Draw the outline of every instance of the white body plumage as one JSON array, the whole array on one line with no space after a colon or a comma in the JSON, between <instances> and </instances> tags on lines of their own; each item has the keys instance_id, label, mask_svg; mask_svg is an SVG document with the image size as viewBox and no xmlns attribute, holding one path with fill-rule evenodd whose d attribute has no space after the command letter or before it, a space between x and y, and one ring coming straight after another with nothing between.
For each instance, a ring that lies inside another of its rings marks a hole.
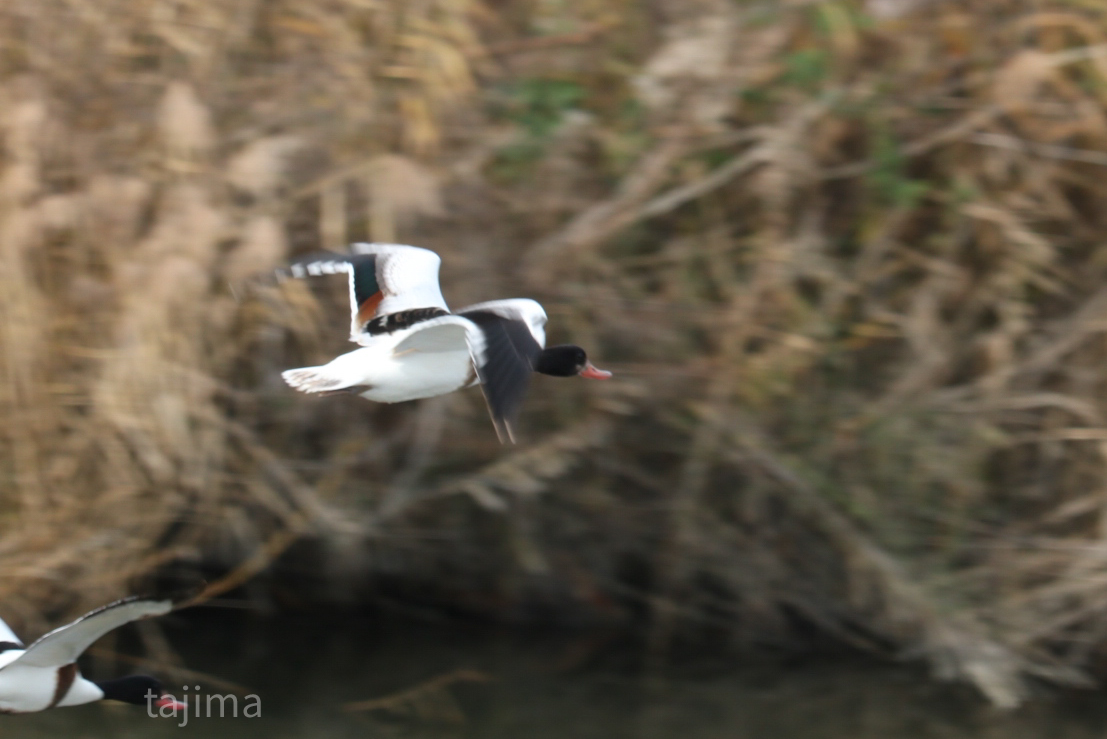
<instances>
[{"instance_id":1,"label":"white body plumage","mask_svg":"<svg viewBox=\"0 0 1107 739\"><path fill-rule=\"evenodd\" d=\"M359 338L363 348L341 355L325 365L285 371L282 375L288 384L304 392L324 392L355 388L360 396L376 402L393 403L442 395L480 382L477 369L486 363L485 338L480 328L464 314L475 311L488 312L525 323L539 346L544 346L546 313L537 302L527 299L510 299L483 303L468 307L455 314L428 319L409 328L392 333Z\"/></svg>"}]
</instances>

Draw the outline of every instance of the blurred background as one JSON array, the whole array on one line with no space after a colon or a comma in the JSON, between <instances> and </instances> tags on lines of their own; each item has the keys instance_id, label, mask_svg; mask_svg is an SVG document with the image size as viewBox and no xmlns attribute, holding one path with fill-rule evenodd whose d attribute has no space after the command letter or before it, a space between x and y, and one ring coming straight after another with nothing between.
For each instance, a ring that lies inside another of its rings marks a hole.
<instances>
[{"instance_id":1,"label":"blurred background","mask_svg":"<svg viewBox=\"0 0 1107 739\"><path fill-rule=\"evenodd\" d=\"M211 655L249 647L261 672L281 673L290 643L355 629L349 641L378 656L384 621L404 644L414 623L439 624L420 644L463 644L480 663L486 628L533 646L555 632L568 641L536 660L571 682L600 662L663 691L666 679L705 660L725 671L766 653L786 662L828 653L869 666L825 675L836 690L875 684L874 704L896 706L886 664L908 657L913 691L940 677L971 715L1096 685L1107 673L1107 90L1107 6L1081 0L2 0L0 25L0 616L29 637L109 600L182 576L205 578L212 606L142 627L101 650L93 667L105 673L133 668L220 671L189 658L188 645L238 633ZM278 373L347 352L348 300L344 276L274 284L271 270L297 255L361 240L411 242L442 254L442 292L454 307L497 297L533 296L547 307L551 343L576 342L616 378L603 384L535 377L514 446L499 445L478 390L395 406L295 394ZM475 673L452 673L429 657L424 667L345 698L374 698L438 676L480 692ZM784 671L785 706L806 700Z\"/></svg>"}]
</instances>

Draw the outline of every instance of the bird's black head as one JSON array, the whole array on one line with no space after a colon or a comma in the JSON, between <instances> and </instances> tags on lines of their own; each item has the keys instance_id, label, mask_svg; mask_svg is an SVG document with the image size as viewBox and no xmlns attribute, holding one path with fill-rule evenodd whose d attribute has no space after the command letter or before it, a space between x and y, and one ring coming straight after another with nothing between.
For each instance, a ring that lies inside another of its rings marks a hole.
<instances>
[{"instance_id":1,"label":"bird's black head","mask_svg":"<svg viewBox=\"0 0 1107 739\"><path fill-rule=\"evenodd\" d=\"M135 675L108 681L95 683L104 692L104 699L140 705L158 705L164 693L162 683L155 678L142 675Z\"/></svg>"},{"instance_id":2,"label":"bird's black head","mask_svg":"<svg viewBox=\"0 0 1107 739\"><path fill-rule=\"evenodd\" d=\"M611 373L594 367L588 360L586 352L580 347L575 345L560 345L545 349L539 354L534 367L534 371L552 376L563 377L581 376L596 379L606 379L610 377Z\"/></svg>"}]
</instances>

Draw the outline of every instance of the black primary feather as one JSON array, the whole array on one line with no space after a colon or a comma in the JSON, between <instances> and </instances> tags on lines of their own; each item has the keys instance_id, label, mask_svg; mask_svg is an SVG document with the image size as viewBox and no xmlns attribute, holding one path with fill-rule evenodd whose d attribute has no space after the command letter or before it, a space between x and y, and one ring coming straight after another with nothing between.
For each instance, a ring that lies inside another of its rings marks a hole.
<instances>
[{"instance_id":1,"label":"black primary feather","mask_svg":"<svg viewBox=\"0 0 1107 739\"><path fill-rule=\"evenodd\" d=\"M420 322L444 315L449 315L448 311L435 307L429 308L417 308L379 316L367 322L363 327L363 331L371 335L378 335L408 328Z\"/></svg>"}]
</instances>

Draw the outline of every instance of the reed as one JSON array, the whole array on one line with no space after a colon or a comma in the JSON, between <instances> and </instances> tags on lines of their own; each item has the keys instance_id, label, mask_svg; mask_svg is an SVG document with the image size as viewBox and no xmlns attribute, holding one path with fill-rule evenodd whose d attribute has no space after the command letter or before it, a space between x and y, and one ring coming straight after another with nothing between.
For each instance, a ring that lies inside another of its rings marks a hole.
<instances>
[{"instance_id":1,"label":"reed","mask_svg":"<svg viewBox=\"0 0 1107 739\"><path fill-rule=\"evenodd\" d=\"M354 182L392 182L403 190L373 213L393 224L438 207L432 177L406 153L431 154L438 148L442 116L474 89L466 56L477 48L464 1L368 6L362 3L73 2L8 3L0 13L3 170L0 176L0 310L2 449L0 596L8 615L42 629L41 607L77 609L99 602L168 562L216 552L231 566L282 530L336 533L350 530L259 436L256 386L285 329L308 345L317 325L293 298L243 301L249 281L287 259L291 224L301 212L320 222L321 233L346 231L346 213L327 209Z\"/></svg>"},{"instance_id":2,"label":"reed","mask_svg":"<svg viewBox=\"0 0 1107 739\"><path fill-rule=\"evenodd\" d=\"M0 347L0 603L27 630L46 627L38 613L73 612L115 595L168 562L205 561L241 582L298 537L317 539L333 554L328 576L348 586L370 574L402 591L500 618L540 613L648 624L648 663L660 668L673 641L720 634L736 645L797 643L797 620L865 650L926 658L939 676L970 681L999 706L1019 704L1029 677L1087 685L1104 644L1105 408L1102 168L1107 165L1107 14L1088 4L940 0L800 3L656 2L481 3L477 2L91 2L10 3L0 14ZM420 243L444 254L443 286L452 304L525 293L547 304L553 340L573 339L617 371L611 384L534 381L520 448L499 447L476 392L398 408L291 396L278 372L338 352L343 340L345 291L335 284L271 286L252 280L292 254L364 237Z\"/></svg>"}]
</instances>

